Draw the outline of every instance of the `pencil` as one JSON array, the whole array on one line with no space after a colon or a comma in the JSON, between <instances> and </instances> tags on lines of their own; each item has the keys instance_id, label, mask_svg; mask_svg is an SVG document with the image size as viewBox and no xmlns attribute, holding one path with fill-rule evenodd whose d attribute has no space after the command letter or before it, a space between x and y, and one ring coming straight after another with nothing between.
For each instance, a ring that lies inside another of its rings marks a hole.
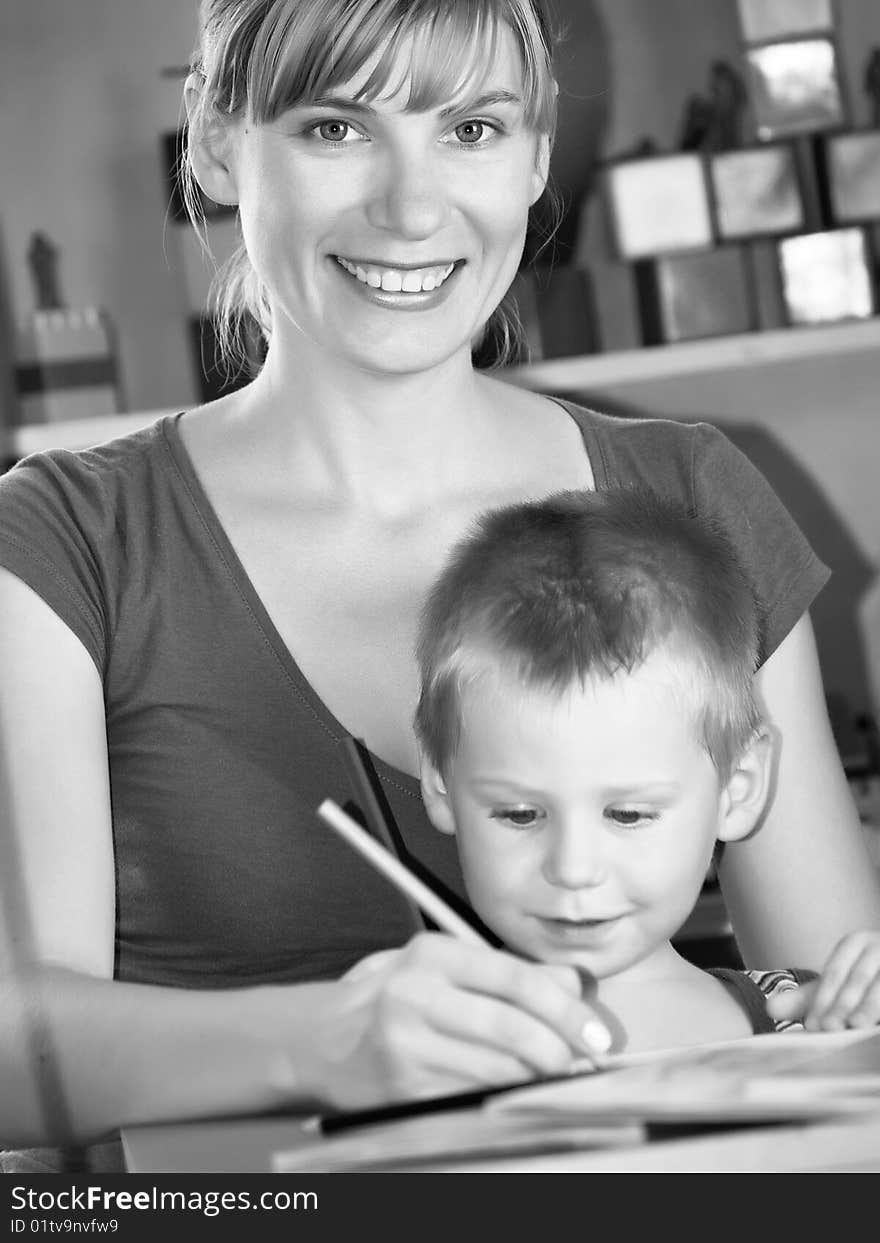
<instances>
[{"instance_id":1,"label":"pencil","mask_svg":"<svg viewBox=\"0 0 880 1243\"><path fill-rule=\"evenodd\" d=\"M368 862L401 892L412 900L442 930L466 942L488 947L489 943L454 911L433 891L388 850L371 836L332 799L324 799L316 813Z\"/></svg>"}]
</instances>

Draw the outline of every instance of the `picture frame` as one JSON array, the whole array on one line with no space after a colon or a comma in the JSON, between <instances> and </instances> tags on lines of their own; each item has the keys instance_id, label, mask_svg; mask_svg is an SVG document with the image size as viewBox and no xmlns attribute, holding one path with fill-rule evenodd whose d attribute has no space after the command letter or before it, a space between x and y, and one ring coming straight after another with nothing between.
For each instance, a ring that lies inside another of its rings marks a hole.
<instances>
[{"instance_id":1,"label":"picture frame","mask_svg":"<svg viewBox=\"0 0 880 1243\"><path fill-rule=\"evenodd\" d=\"M654 155L623 160L606 167L604 179L605 191L616 248L620 259L631 261L663 254L707 248L713 244L714 234L705 166L702 156L696 152L679 152L666 155Z\"/></svg>"},{"instance_id":2,"label":"picture frame","mask_svg":"<svg viewBox=\"0 0 880 1243\"><path fill-rule=\"evenodd\" d=\"M875 129L827 135L824 144L824 168L833 221L839 225L880 220L880 130Z\"/></svg>"},{"instance_id":3,"label":"picture frame","mask_svg":"<svg viewBox=\"0 0 880 1243\"><path fill-rule=\"evenodd\" d=\"M790 38L798 35L828 31L834 28L834 13L832 0L737 0L738 17L743 38L746 43L753 43Z\"/></svg>"},{"instance_id":4,"label":"picture frame","mask_svg":"<svg viewBox=\"0 0 880 1243\"><path fill-rule=\"evenodd\" d=\"M789 325L809 325L868 318L875 314L876 302L872 277L872 262L866 229L858 227L847 227L784 238L777 242L784 307Z\"/></svg>"},{"instance_id":5,"label":"picture frame","mask_svg":"<svg viewBox=\"0 0 880 1243\"><path fill-rule=\"evenodd\" d=\"M746 49L744 54L757 139L766 142L794 135L843 127L846 121L836 45L830 38L808 38L766 44Z\"/></svg>"},{"instance_id":6,"label":"picture frame","mask_svg":"<svg viewBox=\"0 0 880 1243\"><path fill-rule=\"evenodd\" d=\"M668 254L634 264L637 298L644 345L667 344L716 336L741 334L756 329L756 315L749 268L743 245L722 245L706 251Z\"/></svg>"},{"instance_id":7,"label":"picture frame","mask_svg":"<svg viewBox=\"0 0 880 1243\"><path fill-rule=\"evenodd\" d=\"M714 153L707 157L716 231L720 240L738 240L785 234L804 229L806 222L805 207L799 181L797 164L793 147L788 143L769 143L762 146Z\"/></svg>"}]
</instances>

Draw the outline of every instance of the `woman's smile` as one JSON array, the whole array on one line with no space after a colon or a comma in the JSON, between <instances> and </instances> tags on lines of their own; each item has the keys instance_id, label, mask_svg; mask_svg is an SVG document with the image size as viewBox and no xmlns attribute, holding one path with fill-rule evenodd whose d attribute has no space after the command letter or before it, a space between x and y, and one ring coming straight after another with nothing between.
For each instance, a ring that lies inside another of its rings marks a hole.
<instances>
[{"instance_id":1,"label":"woman's smile","mask_svg":"<svg viewBox=\"0 0 880 1243\"><path fill-rule=\"evenodd\" d=\"M391 310L430 310L445 301L455 283L455 278L464 261L445 261L419 265L395 265L347 258L336 254L333 258L338 268L349 276L342 276L357 295L365 297L376 305Z\"/></svg>"}]
</instances>

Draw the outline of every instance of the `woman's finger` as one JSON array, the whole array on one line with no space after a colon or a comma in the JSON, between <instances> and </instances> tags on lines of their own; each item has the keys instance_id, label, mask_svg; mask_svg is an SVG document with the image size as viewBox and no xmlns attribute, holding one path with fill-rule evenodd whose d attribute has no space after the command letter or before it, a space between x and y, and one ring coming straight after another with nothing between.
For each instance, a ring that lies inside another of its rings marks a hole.
<instances>
[{"instance_id":1,"label":"woman's finger","mask_svg":"<svg viewBox=\"0 0 880 1243\"><path fill-rule=\"evenodd\" d=\"M850 1026L864 1025L856 1017L863 1007L871 1008L871 995L880 976L880 945L868 943L850 964L846 976L839 983L834 995L826 999L821 1009L817 1003L811 1010L810 1018L824 1030L839 1030Z\"/></svg>"},{"instance_id":2,"label":"woman's finger","mask_svg":"<svg viewBox=\"0 0 880 1243\"><path fill-rule=\"evenodd\" d=\"M579 1055L599 1058L611 1048L611 1035L595 1009L582 998L579 974L572 968L551 967L519 958L506 952L465 944L450 937L429 934L414 938L405 949L412 959L442 971L450 981L466 991L494 997L529 1015L557 1034L568 1047Z\"/></svg>"},{"instance_id":3,"label":"woman's finger","mask_svg":"<svg viewBox=\"0 0 880 1243\"><path fill-rule=\"evenodd\" d=\"M860 1005L865 993L871 986L880 969L880 938L875 932L849 934L838 943L819 981L805 1016L805 1026L811 1030L841 1030L849 1025L850 1016Z\"/></svg>"}]
</instances>

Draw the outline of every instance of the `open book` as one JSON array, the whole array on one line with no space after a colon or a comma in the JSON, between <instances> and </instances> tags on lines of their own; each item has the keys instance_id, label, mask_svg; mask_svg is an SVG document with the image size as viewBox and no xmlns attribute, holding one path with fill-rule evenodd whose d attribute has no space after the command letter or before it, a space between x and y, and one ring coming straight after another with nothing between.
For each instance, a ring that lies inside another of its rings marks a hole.
<instances>
[{"instance_id":1,"label":"open book","mask_svg":"<svg viewBox=\"0 0 880 1243\"><path fill-rule=\"evenodd\" d=\"M358 1114L347 1116L344 1128L331 1135L320 1135L317 1119L303 1129L301 1143L273 1156L275 1172L405 1169L493 1156L558 1152L635 1144L688 1129L807 1120L880 1111L880 1030L771 1034L671 1051L609 1057L606 1068L490 1093L481 1104L452 1110L444 1100L413 1103L412 1116L358 1124Z\"/></svg>"}]
</instances>

